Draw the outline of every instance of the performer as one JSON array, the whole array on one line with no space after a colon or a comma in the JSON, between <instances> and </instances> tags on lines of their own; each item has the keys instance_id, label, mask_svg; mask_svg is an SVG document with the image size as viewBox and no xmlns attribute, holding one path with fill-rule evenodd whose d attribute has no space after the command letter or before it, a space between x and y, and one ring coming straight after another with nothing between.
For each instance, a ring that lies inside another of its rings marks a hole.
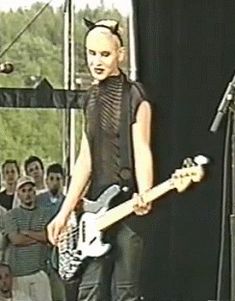
<instances>
[{"instance_id":1,"label":"performer","mask_svg":"<svg viewBox=\"0 0 235 301\"><path fill-rule=\"evenodd\" d=\"M88 29L85 39L86 57L89 70L96 82L88 91L84 106L85 122L79 155L77 159L67 196L60 211L48 226L48 237L52 244L56 244L58 236L65 225L70 213L78 204L82 204L81 200L85 188L90 182L87 194L88 199L95 200L103 190L112 184L129 185L129 196L135 193L136 204L134 210L137 215L146 215L151 209L151 204L145 204L139 195L153 186L153 171L152 156L150 146L151 116L151 107L140 84L129 80L120 68L125 53L121 36L119 30L119 24L113 20L102 20L95 23L85 20ZM99 301L118 300L133 301L139 299L139 279L142 249L142 239L130 228L126 222L119 222L105 232L105 241L111 241L113 248L107 255L91 261L85 270L79 288L78 301ZM120 201L120 197L116 201Z\"/></svg>"}]
</instances>

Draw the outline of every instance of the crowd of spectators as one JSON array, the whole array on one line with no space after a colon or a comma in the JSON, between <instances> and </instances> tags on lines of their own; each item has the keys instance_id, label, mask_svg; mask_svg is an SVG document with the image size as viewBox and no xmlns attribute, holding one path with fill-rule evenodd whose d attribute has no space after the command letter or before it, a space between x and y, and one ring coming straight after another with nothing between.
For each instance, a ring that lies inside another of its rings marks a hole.
<instances>
[{"instance_id":1,"label":"crowd of spectators","mask_svg":"<svg viewBox=\"0 0 235 301\"><path fill-rule=\"evenodd\" d=\"M67 293L67 284L61 280L56 270L52 267L51 260L51 253L54 249L48 242L46 232L46 227L49 222L57 213L65 197L63 193L64 185L64 172L61 164L57 163L50 164L45 171L43 161L38 156L31 156L24 161L22 173L20 166L16 160L7 160L2 164L1 173L0 212L0 300L29 301L64 301L68 300Z\"/></svg>"}]
</instances>

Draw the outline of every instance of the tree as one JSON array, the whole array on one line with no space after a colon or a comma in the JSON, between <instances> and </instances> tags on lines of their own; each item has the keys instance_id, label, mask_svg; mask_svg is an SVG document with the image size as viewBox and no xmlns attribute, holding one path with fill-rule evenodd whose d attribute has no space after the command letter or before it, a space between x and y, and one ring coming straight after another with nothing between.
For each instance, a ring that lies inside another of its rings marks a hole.
<instances>
[{"instance_id":1,"label":"tree","mask_svg":"<svg viewBox=\"0 0 235 301\"><path fill-rule=\"evenodd\" d=\"M24 33L13 45L1 59L5 61L10 61L14 63L15 68L14 72L9 75L0 74L0 87L33 87L34 83L33 78L38 79L45 78L51 83L54 88L63 88L63 7L55 9L49 6L31 26ZM0 161L11 158L16 159L20 162L24 161L26 157L33 154L37 155L43 159L45 163L55 161L62 163L62 144L64 137L60 134L63 132L61 118L61 111L56 110L16 109L0 109L0 131L1 135L0 144ZM85 17L94 21L103 18L113 18L119 20L124 26L124 31L127 32L126 23L126 18L122 16L116 9L106 10L101 2L100 6L93 10L88 6L84 9L76 12L75 19L75 56L76 70L79 76L90 77L85 65L84 50L83 42L86 30L82 20ZM13 40L16 35L33 17L45 4L37 2L28 9L19 9L16 11L0 12L0 52ZM78 151L82 119L80 113L78 113L76 122L77 142L77 149ZM127 42L126 37L123 41Z\"/></svg>"}]
</instances>

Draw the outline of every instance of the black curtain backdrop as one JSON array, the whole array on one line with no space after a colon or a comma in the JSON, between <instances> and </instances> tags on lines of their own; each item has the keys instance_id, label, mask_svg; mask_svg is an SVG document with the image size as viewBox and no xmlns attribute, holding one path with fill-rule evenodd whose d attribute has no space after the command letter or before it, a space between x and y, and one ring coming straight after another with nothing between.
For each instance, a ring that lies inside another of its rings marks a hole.
<instances>
[{"instance_id":1,"label":"black curtain backdrop","mask_svg":"<svg viewBox=\"0 0 235 301\"><path fill-rule=\"evenodd\" d=\"M226 124L226 117L221 124L219 130L216 134L212 134L209 129L225 89L235 70L235 1L229 0L175 0L133 0L136 19L136 32L138 55L138 78L145 86L153 107L153 149L157 182L164 181L186 156L192 156L203 153L212 159L205 179L182 194L171 193L155 204L153 213L143 221L143 229L146 233L146 251L142 279L144 300L159 301L196 301L215 300L216 295L217 275L220 240L220 233L222 194L223 149ZM227 199L226 234L221 300L228 300L230 288L229 237L229 218L231 198Z\"/></svg>"}]
</instances>

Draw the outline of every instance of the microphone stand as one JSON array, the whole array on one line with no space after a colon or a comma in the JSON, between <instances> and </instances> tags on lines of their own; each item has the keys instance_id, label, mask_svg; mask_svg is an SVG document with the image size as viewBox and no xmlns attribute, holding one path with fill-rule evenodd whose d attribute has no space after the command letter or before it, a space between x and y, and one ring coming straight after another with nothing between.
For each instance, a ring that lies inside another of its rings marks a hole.
<instances>
[{"instance_id":1,"label":"microphone stand","mask_svg":"<svg viewBox=\"0 0 235 301\"><path fill-rule=\"evenodd\" d=\"M229 83L222 99L217 109L217 112L210 128L211 132L215 133L218 129L225 114L229 111L228 122L227 135L230 132L229 127L232 131L230 139L231 147L231 178L232 188L231 186L232 197L230 217L230 271L231 275L230 290L230 300L235 300L235 102L234 104L235 96L235 75ZM226 214L226 210L225 210L227 198L227 191L228 183L227 179L227 175L224 174L223 189L223 205L222 222L221 237L222 245L224 242L224 237L225 233L223 233L225 224ZM224 246L221 246L219 269L218 275L217 292L216 300L218 301L221 300L222 282L222 266ZM226 164L228 162L223 162ZM232 125L229 123L232 122ZM228 193L230 193L229 189ZM226 168L223 169L226 170Z\"/></svg>"},{"instance_id":2,"label":"microphone stand","mask_svg":"<svg viewBox=\"0 0 235 301\"><path fill-rule=\"evenodd\" d=\"M235 86L235 75L231 82L229 82L229 83L223 97L219 106L217 110L217 113L210 128L211 133L212 132L216 132L218 129L222 120L223 116L227 113L228 107L229 107L234 96Z\"/></svg>"},{"instance_id":3,"label":"microphone stand","mask_svg":"<svg viewBox=\"0 0 235 301\"><path fill-rule=\"evenodd\" d=\"M235 109L234 104L231 110L232 110L232 126L231 145L231 149L232 155L231 153L232 176L231 180L232 186L232 206L230 218L230 229L231 241L230 245L231 267L231 300L235 300Z\"/></svg>"}]
</instances>

